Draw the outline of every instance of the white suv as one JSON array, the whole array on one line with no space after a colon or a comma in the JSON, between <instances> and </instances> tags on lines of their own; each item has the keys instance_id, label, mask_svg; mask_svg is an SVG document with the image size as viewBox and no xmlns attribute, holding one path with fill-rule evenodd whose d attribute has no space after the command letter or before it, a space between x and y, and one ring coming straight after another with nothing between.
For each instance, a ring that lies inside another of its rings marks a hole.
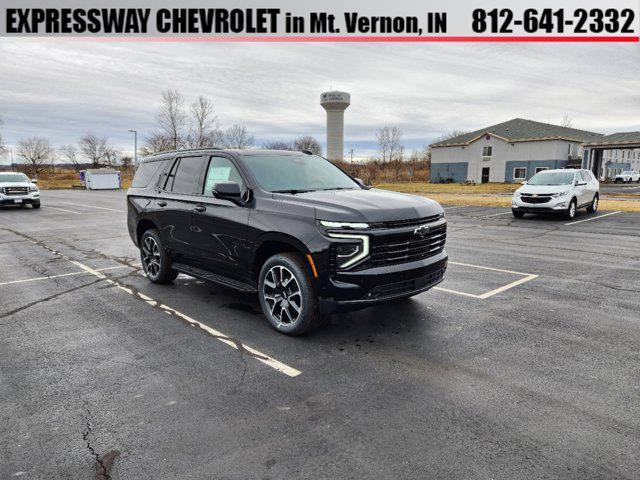
<instances>
[{"instance_id":1,"label":"white suv","mask_svg":"<svg viewBox=\"0 0 640 480\"><path fill-rule=\"evenodd\" d=\"M34 208L40 208L41 203L39 190L34 181L29 179L24 173L4 172L0 172L0 206L11 205L25 205L29 204Z\"/></svg>"},{"instance_id":2,"label":"white suv","mask_svg":"<svg viewBox=\"0 0 640 480\"><path fill-rule=\"evenodd\" d=\"M636 182L640 183L640 172L636 171L624 171L615 176L614 183L621 183L619 182L627 183Z\"/></svg>"},{"instance_id":3,"label":"white suv","mask_svg":"<svg viewBox=\"0 0 640 480\"><path fill-rule=\"evenodd\" d=\"M573 219L576 214L576 210L580 208L586 208L588 213L594 213L598 210L599 192L599 182L589 170L558 169L556 170L545 170L536 174L527 182L523 182L523 186L515 190L512 202L512 213L517 218L521 218L527 213L562 213L569 219Z\"/></svg>"}]
</instances>

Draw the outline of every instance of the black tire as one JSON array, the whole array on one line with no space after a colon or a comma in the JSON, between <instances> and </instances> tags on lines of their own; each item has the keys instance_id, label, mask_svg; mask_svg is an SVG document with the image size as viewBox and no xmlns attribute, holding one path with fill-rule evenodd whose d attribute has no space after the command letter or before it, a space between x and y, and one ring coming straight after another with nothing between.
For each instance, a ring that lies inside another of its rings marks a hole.
<instances>
[{"instance_id":1,"label":"black tire","mask_svg":"<svg viewBox=\"0 0 640 480\"><path fill-rule=\"evenodd\" d=\"M515 218L522 218L525 216L525 212L523 212L515 210L512 209L512 213Z\"/></svg>"},{"instance_id":2,"label":"black tire","mask_svg":"<svg viewBox=\"0 0 640 480\"><path fill-rule=\"evenodd\" d=\"M319 312L318 299L315 285L304 258L299 253L281 253L270 257L261 268L258 284L258 295L264 315L276 330L287 335L300 335L322 324L322 318Z\"/></svg>"},{"instance_id":3,"label":"black tire","mask_svg":"<svg viewBox=\"0 0 640 480\"><path fill-rule=\"evenodd\" d=\"M167 254L157 229L148 229L142 236L140 242L140 252L143 269L148 279L153 283L164 284L170 283L178 276L178 272L172 269L172 263L171 259Z\"/></svg>"},{"instance_id":4,"label":"black tire","mask_svg":"<svg viewBox=\"0 0 640 480\"><path fill-rule=\"evenodd\" d=\"M577 203L576 198L572 199L566 211L565 212L565 218L571 220L575 218L577 209Z\"/></svg>"},{"instance_id":5,"label":"black tire","mask_svg":"<svg viewBox=\"0 0 640 480\"><path fill-rule=\"evenodd\" d=\"M41 206L41 204L39 203L33 203L32 206L33 209L39 209Z\"/></svg>"},{"instance_id":6,"label":"black tire","mask_svg":"<svg viewBox=\"0 0 640 480\"><path fill-rule=\"evenodd\" d=\"M587 212L591 214L593 214L597 212L599 203L599 196L600 195L596 194L593 199L591 203L587 208Z\"/></svg>"}]
</instances>

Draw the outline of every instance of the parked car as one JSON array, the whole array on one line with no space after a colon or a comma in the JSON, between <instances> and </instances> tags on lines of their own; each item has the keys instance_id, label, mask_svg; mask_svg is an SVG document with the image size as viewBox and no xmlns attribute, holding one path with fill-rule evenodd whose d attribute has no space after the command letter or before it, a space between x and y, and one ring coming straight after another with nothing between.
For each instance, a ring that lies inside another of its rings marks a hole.
<instances>
[{"instance_id":1,"label":"parked car","mask_svg":"<svg viewBox=\"0 0 640 480\"><path fill-rule=\"evenodd\" d=\"M627 183L636 182L640 183L640 172L636 171L624 171L615 176L614 181L616 183Z\"/></svg>"},{"instance_id":2,"label":"parked car","mask_svg":"<svg viewBox=\"0 0 640 480\"><path fill-rule=\"evenodd\" d=\"M22 206L29 205L36 209L41 207L40 193L35 180L30 180L24 173L6 172L0 172L0 206L14 205L18 205Z\"/></svg>"},{"instance_id":3,"label":"parked car","mask_svg":"<svg viewBox=\"0 0 640 480\"><path fill-rule=\"evenodd\" d=\"M445 243L447 226L442 207L437 202L422 197L368 188L325 159L309 153L263 150L206 150L172 152L151 157L138 167L128 194L128 229L134 243L139 247L144 270L149 280L156 283L169 283L181 272L245 292L256 292L265 316L278 331L293 335L300 334L318 325L324 314L353 310L392 300L407 298L429 289L442 281L447 265Z\"/></svg>"},{"instance_id":4,"label":"parked car","mask_svg":"<svg viewBox=\"0 0 640 480\"><path fill-rule=\"evenodd\" d=\"M577 209L584 208L590 213L594 213L598 210L599 194L599 182L589 170L556 169L542 171L536 174L527 182L523 182L523 186L517 189L514 193L512 201L512 212L515 218L522 218L527 213L560 213L569 219L574 219Z\"/></svg>"}]
</instances>

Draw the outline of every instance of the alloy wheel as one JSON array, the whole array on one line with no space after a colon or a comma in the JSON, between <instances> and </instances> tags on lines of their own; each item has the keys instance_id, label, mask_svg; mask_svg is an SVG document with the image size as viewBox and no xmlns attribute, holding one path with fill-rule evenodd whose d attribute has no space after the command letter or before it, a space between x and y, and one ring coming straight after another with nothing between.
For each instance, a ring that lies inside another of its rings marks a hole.
<instances>
[{"instance_id":1,"label":"alloy wheel","mask_svg":"<svg viewBox=\"0 0 640 480\"><path fill-rule=\"evenodd\" d=\"M598 206L599 200L597 196L595 196L592 204L592 208L593 212L596 212L598 208Z\"/></svg>"},{"instance_id":2,"label":"alloy wheel","mask_svg":"<svg viewBox=\"0 0 640 480\"><path fill-rule=\"evenodd\" d=\"M263 284L263 296L270 313L279 323L289 325L293 324L299 319L302 312L302 296L300 287L297 280L292 272L287 268L280 265L274 266L266 273Z\"/></svg>"},{"instance_id":3,"label":"alloy wheel","mask_svg":"<svg viewBox=\"0 0 640 480\"><path fill-rule=\"evenodd\" d=\"M576 204L573 202L572 202L569 207L569 216L570 218L574 218L576 213Z\"/></svg>"},{"instance_id":4,"label":"alloy wheel","mask_svg":"<svg viewBox=\"0 0 640 480\"><path fill-rule=\"evenodd\" d=\"M149 276L155 277L159 274L161 266L161 260L160 251L157 242L153 237L149 236L144 240L142 248L142 259L145 271Z\"/></svg>"}]
</instances>

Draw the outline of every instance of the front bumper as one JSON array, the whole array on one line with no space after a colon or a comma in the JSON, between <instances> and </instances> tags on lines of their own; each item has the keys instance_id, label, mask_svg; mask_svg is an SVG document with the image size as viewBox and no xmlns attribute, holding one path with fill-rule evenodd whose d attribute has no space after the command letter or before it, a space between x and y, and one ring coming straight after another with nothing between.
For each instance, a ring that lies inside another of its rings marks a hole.
<instances>
[{"instance_id":1,"label":"front bumper","mask_svg":"<svg viewBox=\"0 0 640 480\"><path fill-rule=\"evenodd\" d=\"M19 205L40 204L40 196L39 192L35 192L27 195L4 195L0 194L0 206Z\"/></svg>"},{"instance_id":2,"label":"front bumper","mask_svg":"<svg viewBox=\"0 0 640 480\"><path fill-rule=\"evenodd\" d=\"M396 299L411 296L426 291L442 281L447 265L448 257L445 249L436 255L422 260L406 263L355 271L348 271L338 272L329 277L328 284L319 300L320 311L324 314L338 313L355 310Z\"/></svg>"},{"instance_id":3,"label":"front bumper","mask_svg":"<svg viewBox=\"0 0 640 480\"><path fill-rule=\"evenodd\" d=\"M512 199L512 209L515 211L519 211L527 213L545 213L562 212L567 209L571 200L571 195L566 195L562 197L552 198L547 202L541 203L531 203L522 201L521 197L515 195Z\"/></svg>"}]
</instances>

